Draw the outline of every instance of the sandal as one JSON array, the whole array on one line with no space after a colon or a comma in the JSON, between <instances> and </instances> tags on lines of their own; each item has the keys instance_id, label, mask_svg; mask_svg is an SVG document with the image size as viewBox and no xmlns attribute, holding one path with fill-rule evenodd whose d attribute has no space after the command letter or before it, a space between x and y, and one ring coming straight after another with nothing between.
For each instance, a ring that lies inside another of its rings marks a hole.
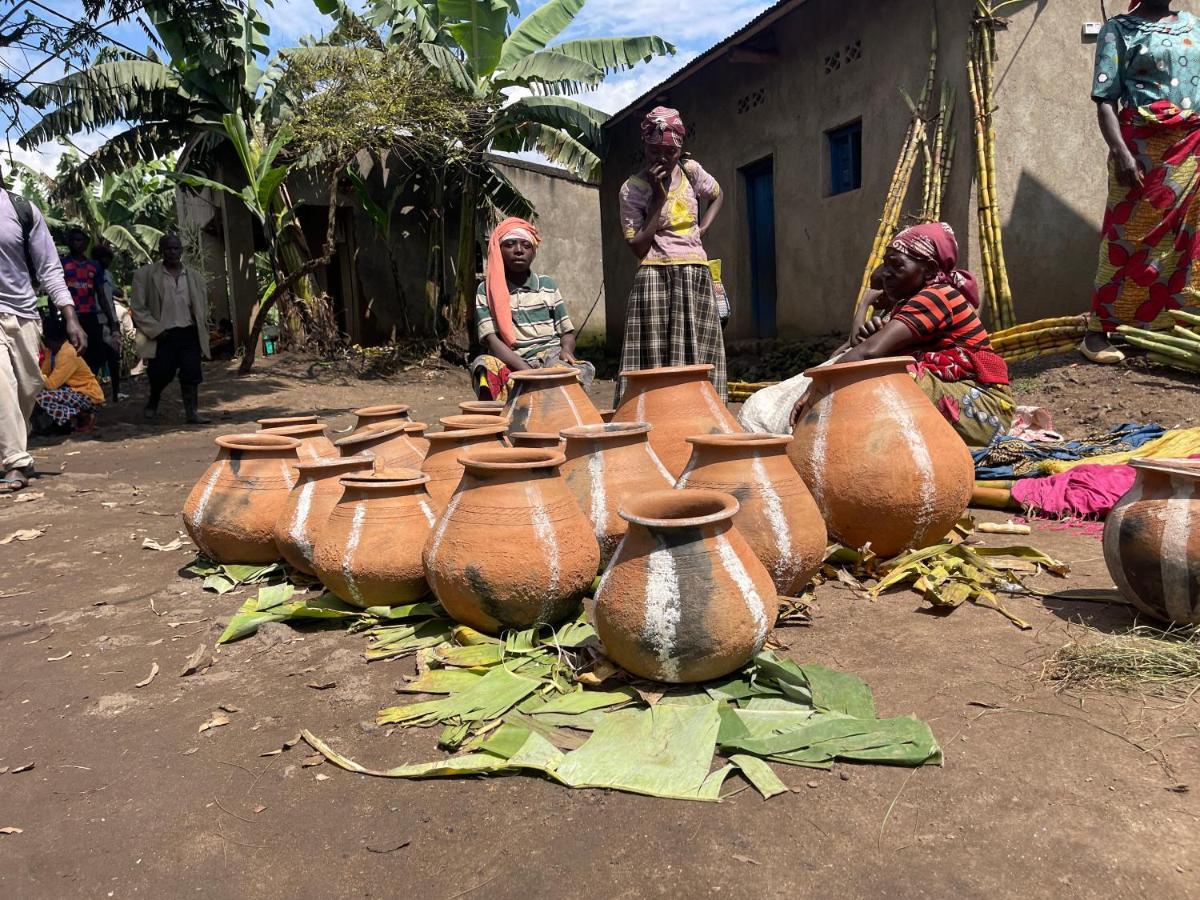
<instances>
[{"instance_id":1,"label":"sandal","mask_svg":"<svg viewBox=\"0 0 1200 900\"><path fill-rule=\"evenodd\" d=\"M2 479L0 479L0 493L14 493L23 489L28 486L31 475L27 470L33 468L28 466L25 470L17 468L12 469L5 473Z\"/></svg>"}]
</instances>

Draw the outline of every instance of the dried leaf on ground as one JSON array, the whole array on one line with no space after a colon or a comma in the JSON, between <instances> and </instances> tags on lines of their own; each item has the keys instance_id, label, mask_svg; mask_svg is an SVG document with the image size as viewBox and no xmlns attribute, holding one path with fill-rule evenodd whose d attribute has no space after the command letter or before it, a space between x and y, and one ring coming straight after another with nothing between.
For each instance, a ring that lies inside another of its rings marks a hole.
<instances>
[{"instance_id":1,"label":"dried leaf on ground","mask_svg":"<svg viewBox=\"0 0 1200 900\"><path fill-rule=\"evenodd\" d=\"M72 651L68 651L60 656L52 657L47 657L47 661L53 662L57 661L61 661L66 659L72 655Z\"/></svg>"},{"instance_id":2,"label":"dried leaf on ground","mask_svg":"<svg viewBox=\"0 0 1200 900\"><path fill-rule=\"evenodd\" d=\"M318 753L316 753L304 758L301 762L301 768L308 768L322 765L325 761L325 757Z\"/></svg>"},{"instance_id":3,"label":"dried leaf on ground","mask_svg":"<svg viewBox=\"0 0 1200 900\"><path fill-rule=\"evenodd\" d=\"M7 835L15 835L24 834L23 829L13 826L0 827L0 834Z\"/></svg>"},{"instance_id":4,"label":"dried leaf on ground","mask_svg":"<svg viewBox=\"0 0 1200 900\"><path fill-rule=\"evenodd\" d=\"M0 545L6 545L15 541L22 542L33 540L45 534L45 531L40 529L24 529L12 533L0 540Z\"/></svg>"},{"instance_id":5,"label":"dried leaf on ground","mask_svg":"<svg viewBox=\"0 0 1200 900\"><path fill-rule=\"evenodd\" d=\"M134 687L141 688L147 686L152 682L160 670L158 663L154 661L148 676L144 679L136 683Z\"/></svg>"},{"instance_id":6,"label":"dried leaf on ground","mask_svg":"<svg viewBox=\"0 0 1200 900\"><path fill-rule=\"evenodd\" d=\"M259 814L267 809L267 806L259 804L253 808L253 813Z\"/></svg>"},{"instance_id":7,"label":"dried leaf on ground","mask_svg":"<svg viewBox=\"0 0 1200 900\"><path fill-rule=\"evenodd\" d=\"M144 538L142 544L142 548L165 552L169 552L181 549L185 546L185 540L182 536L178 536L164 544L150 538Z\"/></svg>"},{"instance_id":8,"label":"dried leaf on ground","mask_svg":"<svg viewBox=\"0 0 1200 900\"><path fill-rule=\"evenodd\" d=\"M186 662L184 667L180 674L180 677L187 677L200 672L212 666L214 661L212 656L205 645L202 644L193 652Z\"/></svg>"},{"instance_id":9,"label":"dried leaf on ground","mask_svg":"<svg viewBox=\"0 0 1200 900\"><path fill-rule=\"evenodd\" d=\"M307 683L306 687L319 691L324 691L336 687L337 683L336 681L328 681L330 682L312 683Z\"/></svg>"},{"instance_id":10,"label":"dried leaf on ground","mask_svg":"<svg viewBox=\"0 0 1200 900\"><path fill-rule=\"evenodd\" d=\"M17 774L31 770L36 767L36 762L31 762L14 767L11 771L11 774Z\"/></svg>"},{"instance_id":11,"label":"dried leaf on ground","mask_svg":"<svg viewBox=\"0 0 1200 900\"><path fill-rule=\"evenodd\" d=\"M15 503L21 503L34 502L43 499L45 495L43 492L37 492L21 491L16 496L14 500Z\"/></svg>"},{"instance_id":12,"label":"dried leaf on ground","mask_svg":"<svg viewBox=\"0 0 1200 900\"><path fill-rule=\"evenodd\" d=\"M241 711L240 707L232 704L224 703L218 706L219 710L227 713L234 714Z\"/></svg>"},{"instance_id":13,"label":"dried leaf on ground","mask_svg":"<svg viewBox=\"0 0 1200 900\"><path fill-rule=\"evenodd\" d=\"M209 720L205 722L198 728L198 734L214 728L230 725L230 720L228 716L221 714L216 714Z\"/></svg>"}]
</instances>

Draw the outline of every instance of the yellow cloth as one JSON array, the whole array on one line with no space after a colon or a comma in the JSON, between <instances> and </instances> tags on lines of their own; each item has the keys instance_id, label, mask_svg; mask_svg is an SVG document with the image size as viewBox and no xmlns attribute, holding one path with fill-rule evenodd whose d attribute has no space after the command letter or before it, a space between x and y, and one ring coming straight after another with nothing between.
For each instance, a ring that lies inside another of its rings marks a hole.
<instances>
[{"instance_id":1,"label":"yellow cloth","mask_svg":"<svg viewBox=\"0 0 1200 900\"><path fill-rule=\"evenodd\" d=\"M69 343L64 342L58 352L52 355L48 354L41 362L41 369L47 389L53 390L65 385L99 405L105 402L103 390L87 364ZM53 367L51 370L51 359L53 359Z\"/></svg>"},{"instance_id":2,"label":"yellow cloth","mask_svg":"<svg viewBox=\"0 0 1200 900\"><path fill-rule=\"evenodd\" d=\"M1085 464L1100 465L1110 465L1127 464L1133 459L1146 458L1160 459L1171 458L1185 458L1200 454L1200 428L1190 428L1169 431L1159 438L1144 445L1136 450L1093 457L1072 461L1046 461L1038 468L1045 474L1057 474Z\"/></svg>"}]
</instances>

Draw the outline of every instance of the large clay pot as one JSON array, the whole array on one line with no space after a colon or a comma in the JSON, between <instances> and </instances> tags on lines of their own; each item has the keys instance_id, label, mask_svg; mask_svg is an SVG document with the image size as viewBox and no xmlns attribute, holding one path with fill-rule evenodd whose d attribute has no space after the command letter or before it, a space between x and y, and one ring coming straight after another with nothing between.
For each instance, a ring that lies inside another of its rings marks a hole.
<instances>
[{"instance_id":1,"label":"large clay pot","mask_svg":"<svg viewBox=\"0 0 1200 900\"><path fill-rule=\"evenodd\" d=\"M473 400L471 401L465 401L459 404L459 408L462 413L468 415L477 414L497 416L503 416L506 402L498 400Z\"/></svg>"},{"instance_id":2,"label":"large clay pot","mask_svg":"<svg viewBox=\"0 0 1200 900\"><path fill-rule=\"evenodd\" d=\"M877 556L887 559L907 550L922 548L941 541L966 510L974 487L973 458L962 440L906 372L911 357L894 357L814 368L803 373L813 381L807 410L797 423L788 453L816 501L831 535L846 546L859 548L869 543Z\"/></svg>"},{"instance_id":3,"label":"large clay pot","mask_svg":"<svg viewBox=\"0 0 1200 900\"><path fill-rule=\"evenodd\" d=\"M259 433L276 434L294 438L301 442L297 452L301 461L311 461L336 458L339 451L326 436L324 426L319 423L308 423L262 429Z\"/></svg>"},{"instance_id":4,"label":"large clay pot","mask_svg":"<svg viewBox=\"0 0 1200 900\"><path fill-rule=\"evenodd\" d=\"M447 612L457 621L490 633L559 622L577 611L599 568L599 549L590 528L558 472L564 458L560 452L541 450L474 448L462 457L465 470L461 483L441 517L424 551L425 570L431 588Z\"/></svg>"},{"instance_id":5,"label":"large clay pot","mask_svg":"<svg viewBox=\"0 0 1200 900\"><path fill-rule=\"evenodd\" d=\"M466 430L484 427L489 427L502 423L506 424L506 420L501 416L477 414L465 414L443 417L439 421L444 430Z\"/></svg>"},{"instance_id":6,"label":"large clay pot","mask_svg":"<svg viewBox=\"0 0 1200 900\"><path fill-rule=\"evenodd\" d=\"M296 425L307 425L316 424L320 421L316 415L299 415L285 417L265 418L257 420L260 430L264 430L291 426Z\"/></svg>"},{"instance_id":7,"label":"large clay pot","mask_svg":"<svg viewBox=\"0 0 1200 900\"><path fill-rule=\"evenodd\" d=\"M391 404L362 408L352 411L357 418L352 435L371 427L395 424L411 420L410 407L402 404Z\"/></svg>"},{"instance_id":8,"label":"large clay pot","mask_svg":"<svg viewBox=\"0 0 1200 900\"><path fill-rule=\"evenodd\" d=\"M425 490L427 477L418 471L401 469L341 478L343 493L319 534L314 554L314 569L325 587L346 603L360 607L391 606L415 601L428 593L421 558L422 550L437 519L433 506Z\"/></svg>"},{"instance_id":9,"label":"large clay pot","mask_svg":"<svg viewBox=\"0 0 1200 900\"><path fill-rule=\"evenodd\" d=\"M183 507L184 524L191 539L207 557L220 564L266 564L279 560L280 554L274 540L274 527L296 481L294 467L298 462L297 450L300 442L292 437L259 433L228 435L215 439L219 450L217 457L191 491Z\"/></svg>"},{"instance_id":10,"label":"large clay pot","mask_svg":"<svg viewBox=\"0 0 1200 900\"><path fill-rule=\"evenodd\" d=\"M345 476L369 474L373 469L374 458L368 454L356 457L301 462L297 467L298 478L276 523L274 531L275 542L285 560L296 569L308 575L316 575L313 558L316 540L343 492L340 479Z\"/></svg>"},{"instance_id":11,"label":"large clay pot","mask_svg":"<svg viewBox=\"0 0 1200 900\"><path fill-rule=\"evenodd\" d=\"M444 508L457 488L463 474L463 466L459 459L468 450L479 447L504 448L505 423L499 422L490 427L453 431L446 431L428 434L429 450L420 468L430 478L428 489L439 510Z\"/></svg>"},{"instance_id":12,"label":"large clay pot","mask_svg":"<svg viewBox=\"0 0 1200 900\"><path fill-rule=\"evenodd\" d=\"M770 575L733 524L739 502L727 493L693 490L651 492L625 502L620 513L629 523L629 530L605 572L596 597L593 620L607 656L634 675L670 683L700 682L726 675L748 662L763 647L776 613L776 594Z\"/></svg>"},{"instance_id":13,"label":"large clay pot","mask_svg":"<svg viewBox=\"0 0 1200 900\"><path fill-rule=\"evenodd\" d=\"M395 422L357 431L335 443L342 457L358 456L368 452L375 457L377 470L390 469L419 469L424 459L421 447L417 444L411 429L413 423Z\"/></svg>"},{"instance_id":14,"label":"large clay pot","mask_svg":"<svg viewBox=\"0 0 1200 900\"><path fill-rule=\"evenodd\" d=\"M696 435L743 432L734 417L727 410L709 379L712 365L691 365L622 372L620 377L626 379L626 386L621 403L613 417L612 422L650 423L653 427L650 437L651 445L673 476L677 478L683 471L692 452L686 438Z\"/></svg>"},{"instance_id":15,"label":"large clay pot","mask_svg":"<svg viewBox=\"0 0 1200 900\"><path fill-rule=\"evenodd\" d=\"M607 564L628 527L628 523L619 515L619 508L626 501L649 492L670 488L676 481L660 460L648 441L651 425L643 423L613 423L609 424L578 426L564 430L562 434L566 441L563 475L578 504L590 521L601 548L602 564Z\"/></svg>"},{"instance_id":16,"label":"large clay pot","mask_svg":"<svg viewBox=\"0 0 1200 900\"><path fill-rule=\"evenodd\" d=\"M721 491L734 495L741 505L733 523L772 576L777 592L787 596L799 595L823 563L827 547L827 530L820 511L803 481L787 456L787 446L793 442L791 435L743 434L695 436L688 439L693 447L692 456L676 487Z\"/></svg>"},{"instance_id":17,"label":"large clay pot","mask_svg":"<svg viewBox=\"0 0 1200 900\"><path fill-rule=\"evenodd\" d=\"M1105 524L1103 545L1105 559L1111 576L1125 598L1141 611L1157 619L1179 625L1200 625L1200 465L1190 461L1140 459L1131 463L1137 473L1133 486L1109 514Z\"/></svg>"},{"instance_id":18,"label":"large clay pot","mask_svg":"<svg viewBox=\"0 0 1200 900\"><path fill-rule=\"evenodd\" d=\"M562 429L578 425L602 423L601 416L579 382L579 371L573 368L557 367L514 372L511 377L508 399L504 414L509 420L509 432L559 433Z\"/></svg>"},{"instance_id":19,"label":"large clay pot","mask_svg":"<svg viewBox=\"0 0 1200 900\"><path fill-rule=\"evenodd\" d=\"M406 426L407 433L414 447L418 449L423 459L427 455L429 448L429 442L425 436L428 426L426 423L414 422Z\"/></svg>"}]
</instances>

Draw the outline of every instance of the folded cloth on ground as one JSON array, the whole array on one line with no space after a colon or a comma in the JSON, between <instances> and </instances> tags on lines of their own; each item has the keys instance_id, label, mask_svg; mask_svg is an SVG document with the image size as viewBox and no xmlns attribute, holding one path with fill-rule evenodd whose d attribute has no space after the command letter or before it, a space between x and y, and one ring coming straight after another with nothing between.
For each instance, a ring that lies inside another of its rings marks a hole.
<instances>
[{"instance_id":1,"label":"folded cloth on ground","mask_svg":"<svg viewBox=\"0 0 1200 900\"><path fill-rule=\"evenodd\" d=\"M973 453L977 480L990 480L1034 477L1068 469L1086 460L1108 462L1097 457L1127 454L1126 458L1111 460L1115 462L1126 462L1134 456L1144 455L1142 448L1165 435L1166 431L1161 426L1126 423L1107 431L1076 440L1055 442L1031 441L1019 437L999 436L991 445ZM1188 429L1196 432L1200 436L1200 429Z\"/></svg>"},{"instance_id":2,"label":"folded cloth on ground","mask_svg":"<svg viewBox=\"0 0 1200 900\"><path fill-rule=\"evenodd\" d=\"M1027 478L1015 482L1011 491L1013 499L1024 507L1028 513L1059 518L1072 516L1103 519L1132 486L1136 477L1136 470L1130 465L1089 462L1077 465L1066 472L1038 478ZM1200 455L1193 455L1191 459L1200 459Z\"/></svg>"},{"instance_id":3,"label":"folded cloth on ground","mask_svg":"<svg viewBox=\"0 0 1200 900\"><path fill-rule=\"evenodd\" d=\"M1025 406L1018 406L1008 433L1009 436L1022 438L1032 442L1058 442L1063 440L1063 436L1054 430L1051 411L1043 407Z\"/></svg>"},{"instance_id":4,"label":"folded cloth on ground","mask_svg":"<svg viewBox=\"0 0 1200 900\"><path fill-rule=\"evenodd\" d=\"M1144 443L1134 449L1118 451L1114 447L1113 452L1089 458L1088 462L1105 465L1125 464L1134 459L1144 458L1153 459L1175 459L1195 457L1200 454L1200 428L1172 430L1153 440ZM1042 464L1043 474L1050 474L1068 471L1079 465L1080 461L1052 460Z\"/></svg>"}]
</instances>

